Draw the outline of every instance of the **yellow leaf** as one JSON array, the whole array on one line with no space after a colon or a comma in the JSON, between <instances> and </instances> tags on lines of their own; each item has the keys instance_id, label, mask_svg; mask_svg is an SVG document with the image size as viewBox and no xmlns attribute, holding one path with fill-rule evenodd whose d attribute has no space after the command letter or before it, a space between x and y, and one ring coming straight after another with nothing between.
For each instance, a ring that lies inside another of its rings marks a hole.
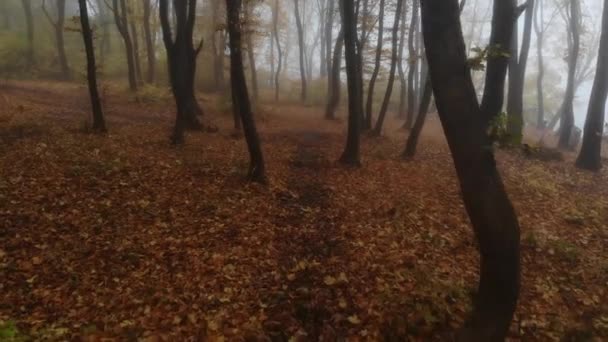
<instances>
[{"instance_id":1,"label":"yellow leaf","mask_svg":"<svg viewBox=\"0 0 608 342\"><path fill-rule=\"evenodd\" d=\"M331 286L335 284L336 283L336 279L334 277L330 276L325 276L324 279L324 283L329 286Z\"/></svg>"},{"instance_id":2,"label":"yellow leaf","mask_svg":"<svg viewBox=\"0 0 608 342\"><path fill-rule=\"evenodd\" d=\"M361 322L357 315L353 315L351 316L350 316L346 319L352 324L357 325L361 323Z\"/></svg>"}]
</instances>

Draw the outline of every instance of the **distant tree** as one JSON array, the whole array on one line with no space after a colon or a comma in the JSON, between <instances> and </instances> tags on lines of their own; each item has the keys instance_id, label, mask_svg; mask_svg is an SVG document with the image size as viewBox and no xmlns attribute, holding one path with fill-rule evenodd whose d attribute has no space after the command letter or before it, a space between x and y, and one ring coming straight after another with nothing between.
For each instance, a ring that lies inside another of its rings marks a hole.
<instances>
[{"instance_id":1,"label":"distant tree","mask_svg":"<svg viewBox=\"0 0 608 342\"><path fill-rule=\"evenodd\" d=\"M132 41L133 51L133 57L135 65L136 78L138 86L143 84L143 76L141 64L139 44L139 37L136 20L137 14L137 3L129 3L127 6L128 16L129 20L128 21L130 28L130 32Z\"/></svg>"},{"instance_id":2,"label":"distant tree","mask_svg":"<svg viewBox=\"0 0 608 342\"><path fill-rule=\"evenodd\" d=\"M538 74L536 83L537 101L537 114L536 127L539 129L545 129L545 116L543 88L544 73L545 73L543 49L545 29L544 16L544 0L537 0L535 3L535 10L533 26L536 35L536 39Z\"/></svg>"},{"instance_id":3,"label":"distant tree","mask_svg":"<svg viewBox=\"0 0 608 342\"><path fill-rule=\"evenodd\" d=\"M112 10L114 14L115 23L124 43L127 60L128 74L129 86L131 91L136 91L138 87L136 65L133 44L129 30L129 21L126 0L113 0L112 5L113 6Z\"/></svg>"},{"instance_id":4,"label":"distant tree","mask_svg":"<svg viewBox=\"0 0 608 342\"><path fill-rule=\"evenodd\" d=\"M230 57L231 66L230 68L232 92L237 95L232 98L237 101L232 105L238 112L243 124L243 128L250 156L250 163L248 175L249 179L256 182L265 182L265 171L264 160L258 135L252 113L243 66L242 57L242 36L240 14L242 4L241 0L226 0L227 22L229 35Z\"/></svg>"},{"instance_id":5,"label":"distant tree","mask_svg":"<svg viewBox=\"0 0 608 342\"><path fill-rule=\"evenodd\" d=\"M301 101L306 101L307 97L307 84L305 66L305 54L304 33L301 20L300 13L300 9L299 0L294 0L294 13L296 21L297 34L298 38L299 54L300 72L301 86Z\"/></svg>"},{"instance_id":6,"label":"distant tree","mask_svg":"<svg viewBox=\"0 0 608 342\"><path fill-rule=\"evenodd\" d=\"M480 279L472 314L458 338L462 341L503 341L507 334L518 300L520 284L519 224L514 210L505 190L497 168L490 142L486 132L486 119L480 109L472 80L459 18L457 0L422 0L422 21L426 53L430 71L432 84L440 119L451 151L465 206L476 236L480 253Z\"/></svg>"},{"instance_id":7,"label":"distant tree","mask_svg":"<svg viewBox=\"0 0 608 342\"><path fill-rule=\"evenodd\" d=\"M576 162L577 167L593 171L599 171L602 165L601 151L604 128L604 122L606 102L608 94L608 0L604 0L603 9L601 35L595 77L591 93L584 130L583 143Z\"/></svg>"},{"instance_id":8,"label":"distant tree","mask_svg":"<svg viewBox=\"0 0 608 342\"><path fill-rule=\"evenodd\" d=\"M393 18L392 41L392 52L388 83L375 127L374 128L373 134L377 136L381 135L382 128L391 98L395 75L398 53L398 36L403 0L398 0L394 20Z\"/></svg>"},{"instance_id":9,"label":"distant tree","mask_svg":"<svg viewBox=\"0 0 608 342\"><path fill-rule=\"evenodd\" d=\"M143 23L144 37L146 45L147 65L146 82L150 84L155 82L156 75L156 66L155 47L151 26L151 13L153 12L154 6L151 0L143 0Z\"/></svg>"},{"instance_id":10,"label":"distant tree","mask_svg":"<svg viewBox=\"0 0 608 342\"><path fill-rule=\"evenodd\" d=\"M558 147L564 149L571 148L570 141L571 134L574 124L574 120L573 105L575 93L575 79L576 71L580 48L580 4L579 0L570 0L568 8L569 10L566 15L569 28L568 31L568 74L566 91L564 95L564 99L561 108L561 124Z\"/></svg>"},{"instance_id":11,"label":"distant tree","mask_svg":"<svg viewBox=\"0 0 608 342\"><path fill-rule=\"evenodd\" d=\"M406 31L407 25L405 25L407 14L407 0L405 0L403 7L401 22L403 23L400 30L399 37L399 41L398 68L398 73L400 82L399 103L397 117L402 119L406 117L406 110L407 80L403 61L405 42Z\"/></svg>"},{"instance_id":12,"label":"distant tree","mask_svg":"<svg viewBox=\"0 0 608 342\"><path fill-rule=\"evenodd\" d=\"M324 35L324 39L321 43L326 45L323 51L326 54L321 58L324 58L326 67L325 68L325 75L327 76L328 86L331 81L331 77L332 54L333 32L335 8L335 0L328 0L327 8L325 13L326 15L324 26L325 31ZM323 77L323 72L321 72L321 77Z\"/></svg>"},{"instance_id":13,"label":"distant tree","mask_svg":"<svg viewBox=\"0 0 608 342\"><path fill-rule=\"evenodd\" d=\"M65 0L55 0L56 10L56 19L53 19L52 15L48 11L46 7L46 0L42 0L42 10L54 30L59 63L61 70L61 79L66 80L71 79L71 74L65 49L64 36L65 10Z\"/></svg>"},{"instance_id":14,"label":"distant tree","mask_svg":"<svg viewBox=\"0 0 608 342\"><path fill-rule=\"evenodd\" d=\"M253 98L256 102L259 96L256 64L255 57L255 46L254 44L255 26L256 25L253 14L254 9L255 1L250 0L245 2L244 11L245 24L247 25L247 29L245 33L245 39L247 46L248 65L251 76L251 81L253 93Z\"/></svg>"},{"instance_id":15,"label":"distant tree","mask_svg":"<svg viewBox=\"0 0 608 342\"><path fill-rule=\"evenodd\" d=\"M196 71L196 59L202 47L203 41L194 49L193 44L193 32L195 23L197 0L174 1L173 6L176 22L175 35L173 35L169 20L168 5L168 0L160 0L159 9L164 44L166 49L170 81L177 108L176 120L171 140L174 145L183 143L185 129L201 129L202 125L196 116L204 114L195 97L194 88L194 82Z\"/></svg>"},{"instance_id":16,"label":"distant tree","mask_svg":"<svg viewBox=\"0 0 608 342\"><path fill-rule=\"evenodd\" d=\"M99 59L102 66L105 62L105 58L111 51L111 39L108 15L107 14L107 8L105 0L97 0L96 5L97 5L99 26L101 29L101 39L99 51Z\"/></svg>"},{"instance_id":17,"label":"distant tree","mask_svg":"<svg viewBox=\"0 0 608 342\"><path fill-rule=\"evenodd\" d=\"M28 70L35 64L34 45L34 22L32 13L31 0L21 0L24 11L27 31L27 41L28 43L26 53L26 63Z\"/></svg>"},{"instance_id":18,"label":"distant tree","mask_svg":"<svg viewBox=\"0 0 608 342\"><path fill-rule=\"evenodd\" d=\"M414 117L417 106L416 100L417 96L414 85L414 78L416 73L418 58L414 44L414 35L416 34L418 23L419 1L413 0L413 9L410 27L409 28L408 46L409 52L408 60L409 64L407 99L407 117L406 119L405 128L411 129L413 125L415 117Z\"/></svg>"},{"instance_id":19,"label":"distant tree","mask_svg":"<svg viewBox=\"0 0 608 342\"><path fill-rule=\"evenodd\" d=\"M225 25L222 20L223 17L220 10L221 0L211 1L212 21L211 44L213 57L213 64L214 70L213 70L215 89L220 91L224 89L224 64L225 54L224 52L226 44L225 31Z\"/></svg>"},{"instance_id":20,"label":"distant tree","mask_svg":"<svg viewBox=\"0 0 608 342\"><path fill-rule=\"evenodd\" d=\"M372 125L372 111L373 107L374 93L375 83L380 70L382 57L383 45L384 17L385 0L380 0L378 20L378 34L374 69L371 78L369 82L367 98L365 115L365 119L363 123L362 130L371 129Z\"/></svg>"},{"instance_id":21,"label":"distant tree","mask_svg":"<svg viewBox=\"0 0 608 342\"><path fill-rule=\"evenodd\" d=\"M360 166L360 131L363 109L362 105L361 80L361 59L357 52L357 23L354 0L342 0L340 3L341 7L342 21L344 32L345 56L348 93L348 131L346 145L340 160L344 164L356 166Z\"/></svg>"},{"instance_id":22,"label":"distant tree","mask_svg":"<svg viewBox=\"0 0 608 342\"><path fill-rule=\"evenodd\" d=\"M275 4L273 7L273 24L272 33L274 37L277 51L277 55L278 63L274 81L275 91L275 101L279 100L280 83L280 79L282 64L282 53L280 41L279 30L278 26L279 18L279 6L280 2L279 0L275 0Z\"/></svg>"},{"instance_id":23,"label":"distant tree","mask_svg":"<svg viewBox=\"0 0 608 342\"><path fill-rule=\"evenodd\" d=\"M87 6L87 0L79 0L80 19L83 39L85 46L87 62L87 76L93 116L93 120L92 131L101 133L106 132L106 128L99 95L97 87L95 56L93 42L93 34L89 22Z\"/></svg>"},{"instance_id":24,"label":"distant tree","mask_svg":"<svg viewBox=\"0 0 608 342\"><path fill-rule=\"evenodd\" d=\"M507 112L508 116L507 133L512 144L520 144L523 136L524 116L523 99L526 68L530 45L534 6L534 0L527 0L526 5L525 13L524 29L522 37L521 51L519 53L518 25L513 25L513 33L511 36L509 68L509 84L508 91Z\"/></svg>"},{"instance_id":25,"label":"distant tree","mask_svg":"<svg viewBox=\"0 0 608 342\"><path fill-rule=\"evenodd\" d=\"M344 42L344 28L342 26L336 39L335 46L333 50L333 56L329 75L328 90L327 103L325 115L326 120L335 120L335 112L340 102L341 82L340 76Z\"/></svg>"}]
</instances>

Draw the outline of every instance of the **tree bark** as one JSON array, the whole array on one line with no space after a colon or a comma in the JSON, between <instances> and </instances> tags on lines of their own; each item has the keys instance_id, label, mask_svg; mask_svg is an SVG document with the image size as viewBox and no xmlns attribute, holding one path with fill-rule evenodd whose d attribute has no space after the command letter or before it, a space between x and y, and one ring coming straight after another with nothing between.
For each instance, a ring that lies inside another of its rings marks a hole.
<instances>
[{"instance_id":1,"label":"tree bark","mask_svg":"<svg viewBox=\"0 0 608 342\"><path fill-rule=\"evenodd\" d=\"M383 124L389 105L394 83L398 53L398 36L403 0L398 0L395 15L393 22L392 35L392 50L391 63L387 87L382 104L376 124L373 131L373 135L378 136L381 134Z\"/></svg>"},{"instance_id":2,"label":"tree bark","mask_svg":"<svg viewBox=\"0 0 608 342\"><path fill-rule=\"evenodd\" d=\"M203 111L197 102L194 93L194 82L196 71L196 59L202 47L202 40L196 49L192 45L194 27L196 15L196 0L173 2L176 22L176 30L174 39L169 21L168 10L168 0L160 0L159 6L160 18L163 35L163 39L166 49L169 68L169 75L172 91L176 102L177 110L176 120L171 139L172 144L181 144L184 140L184 132L185 128L201 130L202 126L196 115L202 115Z\"/></svg>"},{"instance_id":3,"label":"tree bark","mask_svg":"<svg viewBox=\"0 0 608 342\"><path fill-rule=\"evenodd\" d=\"M585 125L582 146L575 164L579 168L594 171L598 171L602 168L601 152L604 124L605 108L608 92L608 0L604 0L602 22L602 28L595 77L591 93Z\"/></svg>"},{"instance_id":4,"label":"tree bark","mask_svg":"<svg viewBox=\"0 0 608 342\"><path fill-rule=\"evenodd\" d=\"M306 101L307 97L307 85L305 65L304 34L301 20L300 15L299 4L299 0L294 0L294 7L295 15L297 30L298 41L299 51L300 75L301 81L301 100L302 102Z\"/></svg>"},{"instance_id":5,"label":"tree bark","mask_svg":"<svg viewBox=\"0 0 608 342\"><path fill-rule=\"evenodd\" d=\"M276 73L274 83L275 81L275 101L279 101L280 83L280 79L282 64L282 52L280 42L280 37L279 35L278 24L279 6L280 2L279 0L275 0L275 3L273 15L273 32L275 40L275 44L277 49L278 60Z\"/></svg>"},{"instance_id":6,"label":"tree bark","mask_svg":"<svg viewBox=\"0 0 608 342\"><path fill-rule=\"evenodd\" d=\"M544 96L543 92L544 68L544 58L543 54L544 36L545 29L544 28L544 9L543 0L536 0L536 9L534 19L534 30L536 34L538 66L538 74L536 82L537 100L537 121L536 125L538 129L545 129Z\"/></svg>"},{"instance_id":7,"label":"tree bark","mask_svg":"<svg viewBox=\"0 0 608 342\"><path fill-rule=\"evenodd\" d=\"M93 34L89 22L87 6L87 0L79 0L80 19L82 30L82 34L86 52L87 64L87 77L93 115L93 120L92 131L101 133L106 132L106 128L99 95L97 85L96 73L95 56L93 42Z\"/></svg>"},{"instance_id":8,"label":"tree bark","mask_svg":"<svg viewBox=\"0 0 608 342\"><path fill-rule=\"evenodd\" d=\"M249 69L251 76L251 81L253 93L253 98L254 102L258 100L259 94L257 76L257 71L256 67L254 46L252 37L254 33L253 25L251 25L251 11L253 11L253 6L250 0L245 6L245 22L248 26L248 29L245 35L245 38L247 46L247 53L248 59Z\"/></svg>"},{"instance_id":9,"label":"tree bark","mask_svg":"<svg viewBox=\"0 0 608 342\"><path fill-rule=\"evenodd\" d=\"M363 109L362 106L360 64L361 60L357 52L357 22L355 12L354 0L341 0L342 11L341 10L344 33L345 54L348 94L348 107L349 107L347 139L345 149L340 159L341 163L354 166L360 166L360 128Z\"/></svg>"},{"instance_id":10,"label":"tree bark","mask_svg":"<svg viewBox=\"0 0 608 342\"><path fill-rule=\"evenodd\" d=\"M368 89L368 93L366 105L365 119L363 125L362 130L371 129L372 125L372 114L374 95L374 89L376 80L380 69L382 56L383 41L384 21L384 14L385 0L380 0L378 28L377 49L376 47L375 64L374 68L369 84Z\"/></svg>"},{"instance_id":11,"label":"tree bark","mask_svg":"<svg viewBox=\"0 0 608 342\"><path fill-rule=\"evenodd\" d=\"M251 110L244 70L241 51L242 43L242 38L240 18L239 14L241 5L241 0L226 0L226 5L229 37L231 70L231 80L232 92L237 95L233 98L238 99L234 105L238 110L239 115L241 119L250 157L250 164L248 174L250 181L265 183L265 171L264 160L259 139Z\"/></svg>"},{"instance_id":12,"label":"tree bark","mask_svg":"<svg viewBox=\"0 0 608 342\"><path fill-rule=\"evenodd\" d=\"M22 5L24 9L27 33L27 41L28 43L26 53L26 66L29 71L35 65L34 45L34 24L33 20L31 4L31 0L22 0Z\"/></svg>"},{"instance_id":13,"label":"tree bark","mask_svg":"<svg viewBox=\"0 0 608 342\"><path fill-rule=\"evenodd\" d=\"M558 147L564 149L570 149L570 137L574 123L573 104L575 92L574 82L580 46L580 34L579 30L580 26L580 5L579 0L571 0L570 3L569 29L571 38L572 47L569 52L568 61L568 78L566 91L564 97L564 101L562 105L562 115Z\"/></svg>"},{"instance_id":14,"label":"tree bark","mask_svg":"<svg viewBox=\"0 0 608 342\"><path fill-rule=\"evenodd\" d=\"M417 96L415 92L414 81L418 56L416 56L416 50L414 46L414 37L416 33L418 22L419 1L414 0L412 16L409 31L408 45L409 51L408 61L409 63L408 86L407 97L407 117L405 125L405 128L411 129L414 122L414 117L417 106L416 100Z\"/></svg>"},{"instance_id":15,"label":"tree bark","mask_svg":"<svg viewBox=\"0 0 608 342\"><path fill-rule=\"evenodd\" d=\"M490 142L487 137L485 119L479 107L467 60L466 51L458 14L458 0L422 0L422 19L425 45L433 89L440 118L454 162L465 206L478 242L480 254L480 280L472 314L461 333L460 341L501 341L505 339L517 304L520 286L520 268L519 227L516 215L502 183L495 161Z\"/></svg>"},{"instance_id":16,"label":"tree bark","mask_svg":"<svg viewBox=\"0 0 608 342\"><path fill-rule=\"evenodd\" d=\"M156 60L155 53L154 44L151 31L151 17L152 5L151 0L144 0L143 9L143 25L145 41L146 45L147 65L147 71L146 82L150 84L154 83L155 79L156 69Z\"/></svg>"},{"instance_id":17,"label":"tree bark","mask_svg":"<svg viewBox=\"0 0 608 342\"><path fill-rule=\"evenodd\" d=\"M125 0L120 0L120 5L118 0L113 0L113 7L114 17L117 28L123 39L123 41L127 58L128 76L130 91L136 91L138 87L133 46L129 30L127 9Z\"/></svg>"},{"instance_id":18,"label":"tree bark","mask_svg":"<svg viewBox=\"0 0 608 342\"><path fill-rule=\"evenodd\" d=\"M340 75L344 41L344 28L342 26L336 39L335 46L333 52L333 56L329 83L328 84L328 99L325 116L326 119L331 120L335 120L335 111L340 101L341 83Z\"/></svg>"}]
</instances>

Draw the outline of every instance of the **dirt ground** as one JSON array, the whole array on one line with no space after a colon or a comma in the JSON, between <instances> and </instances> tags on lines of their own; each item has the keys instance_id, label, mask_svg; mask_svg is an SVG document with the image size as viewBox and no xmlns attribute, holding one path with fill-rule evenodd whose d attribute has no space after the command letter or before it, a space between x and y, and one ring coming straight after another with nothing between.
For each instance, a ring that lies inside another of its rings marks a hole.
<instances>
[{"instance_id":1,"label":"dirt ground","mask_svg":"<svg viewBox=\"0 0 608 342\"><path fill-rule=\"evenodd\" d=\"M1 82L0 87L0 340L8 332L23 340L130 340L279 341L448 340L465 318L476 286L478 261L474 238L462 203L451 160L438 120L433 114L424 130L416 158L408 162L398 158L408 133L399 129L401 122L391 116L383 138L362 137L362 168L346 168L336 163L345 142L345 120L324 121L322 108L263 103L256 105L256 115L268 171L269 185L248 184L244 178L248 161L244 139L233 134L230 114L220 112L219 98L205 94L200 100L206 112L204 120L219 127L219 133L188 133L185 146L171 147L167 140L173 120L173 104L168 94L132 96L115 86L102 89L110 134L98 136L85 133L89 109L86 90L79 85L53 83ZM608 338L608 170L595 174L575 170L570 154L562 161L542 161L527 157L518 150L499 150L498 163L519 217L522 233L522 294L509 339L527 341L600 341Z\"/></svg>"}]
</instances>

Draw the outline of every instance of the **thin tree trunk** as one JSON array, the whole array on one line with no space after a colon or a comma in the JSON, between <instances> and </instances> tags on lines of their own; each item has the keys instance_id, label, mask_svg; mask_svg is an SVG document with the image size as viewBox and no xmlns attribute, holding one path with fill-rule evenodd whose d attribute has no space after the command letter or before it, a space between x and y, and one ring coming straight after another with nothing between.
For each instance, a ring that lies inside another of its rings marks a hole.
<instances>
[{"instance_id":1,"label":"thin tree trunk","mask_svg":"<svg viewBox=\"0 0 608 342\"><path fill-rule=\"evenodd\" d=\"M135 64L136 77L138 86L143 84L143 80L141 64L140 58L139 41L137 26L132 18L129 22L130 27L131 27L130 31L132 35L133 51L133 56ZM129 11L133 17L133 9L130 8Z\"/></svg>"},{"instance_id":2,"label":"thin tree trunk","mask_svg":"<svg viewBox=\"0 0 608 342\"><path fill-rule=\"evenodd\" d=\"M71 78L71 74L65 49L64 36L65 12L65 0L55 0L57 18L54 20L46 8L46 1L42 0L42 9L44 13L55 32L55 36L58 59L61 71L59 76L63 80L68 80Z\"/></svg>"},{"instance_id":3,"label":"thin tree trunk","mask_svg":"<svg viewBox=\"0 0 608 342\"><path fill-rule=\"evenodd\" d=\"M301 83L301 100L302 102L306 101L307 97L307 84L305 67L304 34L301 20L299 11L299 0L294 0L294 6L296 22L297 30L298 41L299 51L300 73Z\"/></svg>"},{"instance_id":4,"label":"thin tree trunk","mask_svg":"<svg viewBox=\"0 0 608 342\"><path fill-rule=\"evenodd\" d=\"M538 74L536 82L537 98L537 121L536 125L538 129L545 129L545 124L543 84L545 70L544 69L543 42L544 44L544 7L543 0L536 0L536 8L534 22L534 28L536 35L538 63Z\"/></svg>"},{"instance_id":5,"label":"thin tree trunk","mask_svg":"<svg viewBox=\"0 0 608 342\"><path fill-rule=\"evenodd\" d=\"M239 14L241 4L241 0L226 0L226 4L228 28L229 35L231 70L231 80L232 92L238 100L235 104L242 121L245 136L250 157L250 164L248 174L250 181L265 183L265 171L264 160L259 139L251 110L251 105L249 99L242 58L241 24Z\"/></svg>"},{"instance_id":6,"label":"thin tree trunk","mask_svg":"<svg viewBox=\"0 0 608 342\"><path fill-rule=\"evenodd\" d=\"M122 36L125 47L125 51L127 58L128 76L130 91L136 91L138 87L137 84L137 79L135 65L135 61L132 42L129 31L128 18L125 0L120 0L120 7L118 0L113 0L113 9L115 22L119 32Z\"/></svg>"},{"instance_id":7,"label":"thin tree trunk","mask_svg":"<svg viewBox=\"0 0 608 342\"><path fill-rule=\"evenodd\" d=\"M325 63L327 67L326 68L328 88L329 89L332 77L332 40L334 16L335 6L335 0L328 0L329 4L329 7L326 12L326 18L324 39L325 49L325 53L326 53L324 57L326 61Z\"/></svg>"},{"instance_id":8,"label":"thin tree trunk","mask_svg":"<svg viewBox=\"0 0 608 342\"><path fill-rule=\"evenodd\" d=\"M408 130L411 129L414 122L415 111L417 107L416 100L417 97L415 92L414 83L414 79L416 71L416 66L418 62L418 56L416 56L416 50L414 45L414 41L418 23L418 19L419 1L414 0L411 24L409 30L408 46L409 50L409 69L408 80L407 103L407 117L405 126Z\"/></svg>"},{"instance_id":9,"label":"thin tree trunk","mask_svg":"<svg viewBox=\"0 0 608 342\"><path fill-rule=\"evenodd\" d=\"M326 16L327 15L323 15L328 11L327 7L326 0L322 0L319 4L320 4L319 13L319 19L320 25L319 29L320 33L320 42L321 42L319 51L320 69L320 75L319 75L321 79L327 76L328 64L327 66L326 51L325 36L327 31L326 28L328 21L325 20Z\"/></svg>"},{"instance_id":10,"label":"thin tree trunk","mask_svg":"<svg viewBox=\"0 0 608 342\"><path fill-rule=\"evenodd\" d=\"M156 65L156 60L155 53L154 44L151 31L151 13L152 7L151 0L144 0L143 9L143 24L145 41L146 45L147 65L147 71L146 82L150 84L154 83L155 79Z\"/></svg>"},{"instance_id":11,"label":"thin tree trunk","mask_svg":"<svg viewBox=\"0 0 608 342\"><path fill-rule=\"evenodd\" d=\"M249 69L251 76L251 80L253 92L253 98L254 102L258 100L259 95L256 66L254 46L252 36L254 33L253 27L252 27L250 22L251 18L251 12L253 9L250 1L245 6L245 22L249 26L249 30L245 33L245 38L247 46L247 53L248 59Z\"/></svg>"},{"instance_id":12,"label":"thin tree trunk","mask_svg":"<svg viewBox=\"0 0 608 342\"><path fill-rule=\"evenodd\" d=\"M584 133L582 146L576 162L578 168L594 171L598 171L602 168L601 151L604 128L605 107L608 94L608 0L604 0L602 22L602 28L596 69L596 73L592 90L586 119L584 129Z\"/></svg>"},{"instance_id":13,"label":"thin tree trunk","mask_svg":"<svg viewBox=\"0 0 608 342\"><path fill-rule=\"evenodd\" d=\"M519 227L516 215L503 185L486 132L485 118L479 107L476 92L472 81L459 19L457 0L422 0L422 19L426 52L430 70L433 89L440 118L454 162L465 206L478 242L480 254L480 280L472 314L460 335L461 341L503 341L507 334L518 300L520 285L520 266Z\"/></svg>"},{"instance_id":14,"label":"thin tree trunk","mask_svg":"<svg viewBox=\"0 0 608 342\"><path fill-rule=\"evenodd\" d=\"M405 43L406 27L405 23L407 15L407 0L405 1L403 7L403 12L401 20L402 23L400 31L399 53L399 57L398 70L400 83L399 104L397 117L402 119L406 117L406 110L405 112L406 105L407 85L407 81L405 72L405 68L403 66L403 60Z\"/></svg>"},{"instance_id":15,"label":"thin tree trunk","mask_svg":"<svg viewBox=\"0 0 608 342\"><path fill-rule=\"evenodd\" d=\"M31 4L31 0L22 0L22 4L24 9L25 18L27 31L27 41L28 43L26 53L26 66L28 70L32 68L35 63L34 48L34 24L33 20Z\"/></svg>"},{"instance_id":16,"label":"thin tree trunk","mask_svg":"<svg viewBox=\"0 0 608 342\"><path fill-rule=\"evenodd\" d=\"M105 64L106 55L110 53L111 49L110 32L108 22L106 4L105 0L97 0L97 6L99 13L99 25L101 28L101 39L99 52L100 62L101 65Z\"/></svg>"},{"instance_id":17,"label":"thin tree trunk","mask_svg":"<svg viewBox=\"0 0 608 342\"><path fill-rule=\"evenodd\" d=\"M277 70L275 76L275 101L279 100L280 85L280 81L282 64L282 52L280 42L280 38L278 28L278 24L279 4L280 4L279 0L275 0L275 3L273 15L273 31L275 39L278 57L278 61Z\"/></svg>"},{"instance_id":18,"label":"thin tree trunk","mask_svg":"<svg viewBox=\"0 0 608 342\"><path fill-rule=\"evenodd\" d=\"M570 0L570 19L569 26L572 42L572 48L569 52L568 61L568 78L566 91L562 108L563 109L558 146L559 148L566 149L573 148L570 145L570 137L574 123L573 104L575 92L574 86L574 82L580 46L580 34L579 30L580 26L580 5L579 0Z\"/></svg>"},{"instance_id":19,"label":"thin tree trunk","mask_svg":"<svg viewBox=\"0 0 608 342\"><path fill-rule=\"evenodd\" d=\"M326 119L331 120L335 120L335 111L340 101L341 83L340 77L344 40L344 28L342 26L336 39L333 55L329 84L328 85L328 99L325 116Z\"/></svg>"},{"instance_id":20,"label":"thin tree trunk","mask_svg":"<svg viewBox=\"0 0 608 342\"><path fill-rule=\"evenodd\" d=\"M384 21L384 14L385 0L380 0L379 16L378 29L378 36L376 52L375 59L375 64L373 72L369 83L367 101L366 106L365 119L363 124L362 129L371 129L372 125L372 114L374 95L374 89L376 80L380 69L382 56L383 41Z\"/></svg>"},{"instance_id":21,"label":"thin tree trunk","mask_svg":"<svg viewBox=\"0 0 608 342\"><path fill-rule=\"evenodd\" d=\"M93 42L93 34L89 22L87 6L87 0L79 0L80 19L82 30L82 34L86 52L87 64L87 77L93 115L93 120L92 131L101 133L106 132L106 128L99 95L97 87L95 56Z\"/></svg>"},{"instance_id":22,"label":"thin tree trunk","mask_svg":"<svg viewBox=\"0 0 608 342\"><path fill-rule=\"evenodd\" d=\"M403 4L403 0L398 0L395 15L393 22L392 37L392 50L391 63L387 87L383 101L376 124L374 128L373 134L377 136L381 134L383 124L389 105L393 87L396 69L398 54L398 35L400 22L401 12Z\"/></svg>"}]
</instances>

